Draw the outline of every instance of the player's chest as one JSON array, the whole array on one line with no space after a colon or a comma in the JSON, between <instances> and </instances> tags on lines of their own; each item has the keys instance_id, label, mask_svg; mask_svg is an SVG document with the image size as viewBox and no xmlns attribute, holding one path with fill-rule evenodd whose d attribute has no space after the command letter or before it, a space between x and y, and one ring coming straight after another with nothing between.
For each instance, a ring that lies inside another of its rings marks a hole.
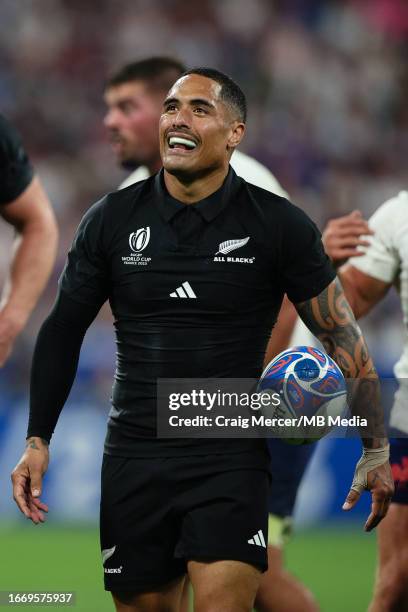
<instances>
[{"instance_id":1,"label":"player's chest","mask_svg":"<svg viewBox=\"0 0 408 612\"><path fill-rule=\"evenodd\" d=\"M194 308L208 307L216 312L239 308L249 308L256 303L270 300L277 290L278 281L277 264L273 248L265 248L256 237L239 226L226 228L204 226L193 243L183 244L171 226L167 225L158 227L146 225L142 227L131 227L122 232L116 239L111 257L111 280L112 292L116 300L127 304L136 310L161 307L180 308L176 302L183 300L183 307Z\"/></svg>"}]
</instances>

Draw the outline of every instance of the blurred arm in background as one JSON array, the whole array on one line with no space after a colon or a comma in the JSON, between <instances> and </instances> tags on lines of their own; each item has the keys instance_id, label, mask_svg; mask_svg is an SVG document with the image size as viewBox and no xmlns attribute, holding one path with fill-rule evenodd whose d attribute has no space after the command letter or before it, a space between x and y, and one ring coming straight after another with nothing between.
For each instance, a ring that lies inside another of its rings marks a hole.
<instances>
[{"instance_id":1,"label":"blurred arm in background","mask_svg":"<svg viewBox=\"0 0 408 612\"><path fill-rule=\"evenodd\" d=\"M3 290L0 308L0 366L3 366L12 349L14 341L25 325L41 294L48 280L54 264L56 253L58 234L57 226L50 202L38 178L35 176L24 192L16 199L0 209L0 213L3 219L13 226L16 232L13 248L13 254L8 276Z\"/></svg>"},{"instance_id":2,"label":"blurred arm in background","mask_svg":"<svg viewBox=\"0 0 408 612\"><path fill-rule=\"evenodd\" d=\"M13 247L12 259L0 303L0 367L3 366L12 349L14 341L25 325L45 286L55 261L58 233L55 219L50 202L38 178L34 174L33 168L23 147L19 134L7 120L0 115L0 216L15 229L16 235Z\"/></svg>"},{"instance_id":3,"label":"blurred arm in background","mask_svg":"<svg viewBox=\"0 0 408 612\"><path fill-rule=\"evenodd\" d=\"M367 314L385 296L392 284L375 278L359 270L351 264L345 264L339 271L339 276L347 299L357 319Z\"/></svg>"}]
</instances>

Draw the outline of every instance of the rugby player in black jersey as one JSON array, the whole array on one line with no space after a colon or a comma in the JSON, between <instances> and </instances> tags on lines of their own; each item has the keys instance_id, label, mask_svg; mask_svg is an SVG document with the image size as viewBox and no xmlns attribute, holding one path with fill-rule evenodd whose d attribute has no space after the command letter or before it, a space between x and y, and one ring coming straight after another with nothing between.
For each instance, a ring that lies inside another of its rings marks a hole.
<instances>
[{"instance_id":1,"label":"rugby player in black jersey","mask_svg":"<svg viewBox=\"0 0 408 612\"><path fill-rule=\"evenodd\" d=\"M173 85L165 101L160 126L160 146L164 169L150 178L121 191L108 194L87 212L78 230L62 276L56 305L40 330L33 361L27 449L13 472L14 497L21 511L35 522L44 520L40 499L42 477L48 466L48 444L74 378L83 335L107 298L114 314L117 339L117 364L102 472L101 543L106 589L112 591L117 611L174 610L178 608L184 576L188 572L194 591L195 609L199 612L235 612L251 610L261 573L267 567L266 544L269 459L264 439L218 439L173 440L156 438L156 382L158 378L259 377L267 342L285 292L305 322L340 364L346 377L377 379L368 350L321 243L319 231L304 213L284 199L240 180L229 166L229 158L245 133L246 99L237 85L217 70L198 69L188 72ZM363 439L365 450L345 505L352 508L364 488L371 490L374 502L365 529L372 530L386 513L393 489L386 438ZM214 257L227 239L239 243L240 256L228 258ZM254 533L261 533L257 547L249 541ZM373 404L370 408L378 419L379 406ZM367 396L360 393L357 399L363 404Z\"/></svg>"},{"instance_id":2,"label":"rugby player in black jersey","mask_svg":"<svg viewBox=\"0 0 408 612\"><path fill-rule=\"evenodd\" d=\"M19 133L4 117L0 115L0 216L15 229L15 234L12 260L0 302L0 368L4 365L11 352L15 340L24 327L43 290L51 272L55 260L57 241L57 226L50 202L37 176L23 147Z\"/></svg>"},{"instance_id":3,"label":"rugby player in black jersey","mask_svg":"<svg viewBox=\"0 0 408 612\"><path fill-rule=\"evenodd\" d=\"M118 165L131 171L119 187L127 187L154 174L161 166L158 129L163 100L169 88L187 70L177 59L170 57L152 56L120 66L105 83L104 98L107 108L104 120ZM299 580L285 569L283 549L291 534L296 494L316 445L290 446L278 438L272 438L267 441L271 460L272 485L269 498L269 517L267 549L268 555L268 571L263 574L255 602L255 609L260 612L297 612L300 608L304 612L316 612L317 606L311 593ZM371 232L358 210L339 218L330 220L322 235L322 240L326 251L336 265L351 256L362 256L357 247L367 245L364 237ZM265 365L280 352L292 344L313 345L316 341L310 332L299 323L296 311L290 301L285 298L266 351ZM248 182L283 197L290 199L271 171L254 158L236 149L230 159L231 166L237 174ZM189 610L188 595L188 581L186 579L181 612Z\"/></svg>"}]
</instances>

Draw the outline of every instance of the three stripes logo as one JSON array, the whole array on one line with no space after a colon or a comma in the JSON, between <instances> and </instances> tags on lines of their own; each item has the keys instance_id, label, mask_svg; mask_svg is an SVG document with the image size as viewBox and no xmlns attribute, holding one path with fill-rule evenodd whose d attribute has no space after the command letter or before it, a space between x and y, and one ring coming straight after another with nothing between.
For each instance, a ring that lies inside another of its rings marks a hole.
<instances>
[{"instance_id":1,"label":"three stripes logo","mask_svg":"<svg viewBox=\"0 0 408 612\"><path fill-rule=\"evenodd\" d=\"M255 545L261 547L266 548L266 545L264 537L262 530L258 530L258 531L253 537L248 540L248 544Z\"/></svg>"},{"instance_id":2,"label":"three stripes logo","mask_svg":"<svg viewBox=\"0 0 408 612\"><path fill-rule=\"evenodd\" d=\"M175 298L195 298L197 297L192 288L190 284L186 281L181 286L177 288L174 292L170 293L170 297Z\"/></svg>"}]
</instances>

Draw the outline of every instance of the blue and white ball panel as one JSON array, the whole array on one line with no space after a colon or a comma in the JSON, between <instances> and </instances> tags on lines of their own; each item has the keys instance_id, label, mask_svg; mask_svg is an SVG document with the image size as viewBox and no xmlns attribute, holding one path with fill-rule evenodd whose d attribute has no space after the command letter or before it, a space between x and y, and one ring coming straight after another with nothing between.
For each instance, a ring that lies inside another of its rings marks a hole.
<instances>
[{"instance_id":1,"label":"blue and white ball panel","mask_svg":"<svg viewBox=\"0 0 408 612\"><path fill-rule=\"evenodd\" d=\"M313 416L337 416L342 415L346 406L347 394L346 383L340 368L329 356L319 349L308 346L299 346L289 348L278 355L265 369L259 383L259 391L272 391L279 394L281 398L281 404L277 409L277 416L297 418L303 415L309 418ZM330 427L319 427L312 426L308 428L302 428L307 438L319 438L328 433ZM286 433L281 439L290 438L290 432Z\"/></svg>"}]
</instances>

